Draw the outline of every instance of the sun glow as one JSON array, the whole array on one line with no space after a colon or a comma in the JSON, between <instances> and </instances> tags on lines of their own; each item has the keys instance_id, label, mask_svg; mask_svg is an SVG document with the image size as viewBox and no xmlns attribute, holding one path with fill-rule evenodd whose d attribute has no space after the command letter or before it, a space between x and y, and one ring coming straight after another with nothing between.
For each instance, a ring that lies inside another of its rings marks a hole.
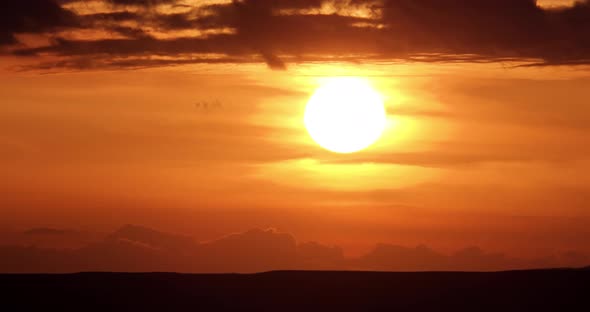
<instances>
[{"instance_id":1,"label":"sun glow","mask_svg":"<svg viewBox=\"0 0 590 312\"><path fill-rule=\"evenodd\" d=\"M386 125L386 113L381 95L374 89L366 79L351 77L339 77L329 79L318 88L307 104L304 117L304 124L313 140L326 149L338 153L353 153L366 148L379 139Z\"/></svg>"}]
</instances>

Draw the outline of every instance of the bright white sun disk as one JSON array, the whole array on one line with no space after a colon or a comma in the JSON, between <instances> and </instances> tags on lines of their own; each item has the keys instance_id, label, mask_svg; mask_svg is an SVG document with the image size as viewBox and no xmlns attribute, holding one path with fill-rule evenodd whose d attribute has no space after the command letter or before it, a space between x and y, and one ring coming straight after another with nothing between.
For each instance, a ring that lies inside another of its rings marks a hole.
<instances>
[{"instance_id":1,"label":"bright white sun disk","mask_svg":"<svg viewBox=\"0 0 590 312\"><path fill-rule=\"evenodd\" d=\"M386 113L381 96L369 83L366 79L351 77L331 78L324 84L319 87L309 101L305 110L304 121L306 127L313 140L326 149L338 153L350 153L359 151L366 148L379 139L386 125Z\"/></svg>"}]
</instances>

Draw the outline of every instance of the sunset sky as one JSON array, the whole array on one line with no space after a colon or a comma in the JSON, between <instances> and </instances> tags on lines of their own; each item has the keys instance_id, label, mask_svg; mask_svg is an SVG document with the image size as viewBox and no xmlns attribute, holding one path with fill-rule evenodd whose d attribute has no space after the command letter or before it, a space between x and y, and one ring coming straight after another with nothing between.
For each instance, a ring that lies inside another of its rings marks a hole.
<instances>
[{"instance_id":1,"label":"sunset sky","mask_svg":"<svg viewBox=\"0 0 590 312\"><path fill-rule=\"evenodd\" d=\"M347 256L361 255L380 242L412 247L421 243L446 252L470 246L530 258L573 250L590 255L590 7L590 3L561 0L342 0L256 0L230 1L182 0L10 0L1 2L0 45L0 230L9 232L44 227L108 233L125 224L138 224L169 232L191 235L201 242L254 228L276 228L304 241L311 240L341 246ZM363 77L382 95L387 113L387 126L378 142L361 151L342 155L325 150L310 138L303 121L306 104L317 88L334 77Z\"/></svg>"}]
</instances>

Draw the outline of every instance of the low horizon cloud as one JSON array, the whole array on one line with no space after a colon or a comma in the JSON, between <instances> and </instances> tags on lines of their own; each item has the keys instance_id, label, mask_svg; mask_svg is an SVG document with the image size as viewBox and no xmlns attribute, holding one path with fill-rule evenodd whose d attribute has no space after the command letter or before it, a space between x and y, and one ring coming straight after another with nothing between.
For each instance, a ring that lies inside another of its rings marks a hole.
<instances>
[{"instance_id":1,"label":"low horizon cloud","mask_svg":"<svg viewBox=\"0 0 590 312\"><path fill-rule=\"evenodd\" d=\"M461 249L449 255L438 252L424 245L409 247L380 243L368 252L358 257L345 257L341 247L324 245L318 242L299 242L290 234L271 229L254 229L244 232L231 234L209 242L196 242L192 237L161 232L141 226L126 225L102 238L86 236L87 241L75 247L50 248L57 242L48 239L63 236L66 240L85 234L80 232L47 228L34 228L21 233L29 240L9 243L5 239L0 245L0 273L60 273L90 271L122 271L137 272L160 271L194 273L215 273L232 272L247 273L277 270L359 270L382 271L487 271L563 267L580 267L590 264L590 258L580 252L568 251L557 256L534 259L519 259L500 253L488 253L474 246Z\"/></svg>"}]
</instances>

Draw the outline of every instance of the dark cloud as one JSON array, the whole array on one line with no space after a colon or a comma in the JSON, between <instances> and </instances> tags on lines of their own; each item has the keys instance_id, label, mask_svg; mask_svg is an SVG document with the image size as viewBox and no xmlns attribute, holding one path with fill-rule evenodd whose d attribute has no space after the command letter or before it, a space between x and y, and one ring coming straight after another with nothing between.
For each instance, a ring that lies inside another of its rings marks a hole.
<instances>
[{"instance_id":1,"label":"dark cloud","mask_svg":"<svg viewBox=\"0 0 590 312\"><path fill-rule=\"evenodd\" d=\"M590 29L590 4L581 2L570 8L552 11L544 10L536 5L535 0L484 0L480 1L458 0L439 1L433 0L385 0L383 7L383 21L388 27L388 31L412 53L426 52L447 55L461 54L474 55L480 58L488 58L509 57L541 59L546 63L557 63L587 60L590 53L590 39L586 35Z\"/></svg>"},{"instance_id":2,"label":"dark cloud","mask_svg":"<svg viewBox=\"0 0 590 312\"><path fill-rule=\"evenodd\" d=\"M587 1L578 3L572 7L555 10L546 10L536 5L535 0L483 0L479 1L459 0L386 0L366 2L350 0L343 5L369 6L372 15L364 18L335 14L310 14L323 5L323 0L285 1L238 0L224 4L213 4L196 7L182 13L166 14L149 11L103 13L81 16L81 28L96 24L130 38L123 40L55 40L51 46L16 51L16 55L32 55L40 53L51 53L65 58L83 56L98 62L116 56L124 56L140 64L144 55L165 55L189 59L196 54L213 53L244 59L250 62L265 62L273 69L286 69L285 59L296 57L307 60L322 59L329 56L336 60L372 61L376 60L438 62L466 61L471 62L519 61L529 66L571 64L588 64L590 58L590 5ZM20 5L11 23L4 25L0 36L4 43L14 42L13 32L49 31L54 27L66 24L62 15L67 12L48 0L28 0L24 2L41 2L48 6L49 15L43 15L44 27L28 28L24 26L29 15L40 19L39 14L29 12L24 5ZM130 20L170 33L172 39L156 39L148 36L141 27L134 29L116 23ZM223 34L211 34L197 38L180 38L173 33L183 29L206 30L232 30ZM110 0L113 4L143 6L175 2L171 0L148 1L129 0Z\"/></svg>"},{"instance_id":3,"label":"dark cloud","mask_svg":"<svg viewBox=\"0 0 590 312\"><path fill-rule=\"evenodd\" d=\"M62 8L59 4L51 0L7 0L0 2L0 11L4 13L0 19L0 45L16 43L16 38L13 36L17 33L39 33L51 31L61 27L71 27L76 25L76 16L71 12Z\"/></svg>"},{"instance_id":4,"label":"dark cloud","mask_svg":"<svg viewBox=\"0 0 590 312\"><path fill-rule=\"evenodd\" d=\"M346 268L346 260L344 256L342 248L335 246L328 246L315 242L305 242L297 245L297 256L299 265L305 268L309 269L332 270Z\"/></svg>"},{"instance_id":5,"label":"dark cloud","mask_svg":"<svg viewBox=\"0 0 590 312\"><path fill-rule=\"evenodd\" d=\"M292 235L271 229L255 229L240 233L232 234L209 242L199 243L186 236L165 233L141 226L126 225L104 238L77 248L57 249L16 246L0 246L0 272L65 272L88 271L124 271L129 272L152 271L203 272L253 272L284 269L361 270L418 271L447 270L482 271L540 267L573 266L584 266L590 261L586 255L575 251L569 251L555 257L540 258L530 261L513 258L497 253L487 253L476 247L469 247L448 255L433 250L423 244L414 248L387 244L379 244L372 250L359 258L345 258L341 248L334 246L327 246L314 242L297 243Z\"/></svg>"},{"instance_id":6,"label":"dark cloud","mask_svg":"<svg viewBox=\"0 0 590 312\"><path fill-rule=\"evenodd\" d=\"M213 38L178 38L166 40L161 40L153 38L117 39L112 39L80 41L65 40L63 39L55 40L52 46L17 51L17 55L32 55L40 53L56 53L63 56L77 56L84 55L88 56L97 55L123 56L138 55L177 55L189 53L218 53L223 50L228 54L240 54L246 51L229 35L220 35Z\"/></svg>"},{"instance_id":7,"label":"dark cloud","mask_svg":"<svg viewBox=\"0 0 590 312\"><path fill-rule=\"evenodd\" d=\"M129 58L122 58L118 59L112 58L101 58L93 60L86 57L71 57L63 60L43 62L30 66L24 66L20 68L24 71L37 69L49 71L56 70L61 70L64 68L75 70L110 69L136 69L156 67L171 66L194 64L228 64L251 63L257 61L256 59L241 57L226 57L213 59L196 57L186 59L182 58L176 59L160 59L147 57Z\"/></svg>"},{"instance_id":8,"label":"dark cloud","mask_svg":"<svg viewBox=\"0 0 590 312\"><path fill-rule=\"evenodd\" d=\"M36 246L36 248L55 249L74 249L81 248L95 241L102 239L101 234L89 232L66 229L40 227L38 228L33 228L22 232L6 233L2 233L0 236L0 245Z\"/></svg>"},{"instance_id":9,"label":"dark cloud","mask_svg":"<svg viewBox=\"0 0 590 312\"><path fill-rule=\"evenodd\" d=\"M119 22L128 21L133 21L142 18L140 14L132 12L126 11L118 11L116 12L104 13L88 14L79 16L82 19L93 21Z\"/></svg>"},{"instance_id":10,"label":"dark cloud","mask_svg":"<svg viewBox=\"0 0 590 312\"><path fill-rule=\"evenodd\" d=\"M106 243L115 243L119 241L133 242L156 249L162 250L175 251L191 248L195 243L190 237L166 233L165 233L148 228L134 225L125 225L107 236L105 240Z\"/></svg>"},{"instance_id":11,"label":"dark cloud","mask_svg":"<svg viewBox=\"0 0 590 312\"><path fill-rule=\"evenodd\" d=\"M0 248L0 272L61 272L84 271L168 271L191 272L252 272L279 269L293 269L296 265L297 246L292 235L271 230L254 229L246 232L233 234L207 243L196 243L189 237L165 233L141 226L126 225L102 240L77 249L60 250L43 248L6 246Z\"/></svg>"},{"instance_id":12,"label":"dark cloud","mask_svg":"<svg viewBox=\"0 0 590 312\"><path fill-rule=\"evenodd\" d=\"M393 36L394 34L412 50L434 53L473 54L488 54L496 49L500 53L507 48L530 48L546 35L548 29L545 20L545 12L536 6L535 1L527 0L484 0L480 1L458 0L449 0L445 1L427 0L414 1L408 0L386 0L383 5L383 19Z\"/></svg>"},{"instance_id":13,"label":"dark cloud","mask_svg":"<svg viewBox=\"0 0 590 312\"><path fill-rule=\"evenodd\" d=\"M295 238L289 234L279 232L273 229L264 230L258 229L254 229L243 233L232 234L217 240L200 245L202 266L208 271L213 271L220 272L227 271L250 272L265 271L269 268L278 269L293 269L297 266L296 259L297 251Z\"/></svg>"},{"instance_id":14,"label":"dark cloud","mask_svg":"<svg viewBox=\"0 0 590 312\"><path fill-rule=\"evenodd\" d=\"M150 6L162 4L172 4L177 2L177 0L106 0L106 2L117 5L122 5L143 6Z\"/></svg>"}]
</instances>

